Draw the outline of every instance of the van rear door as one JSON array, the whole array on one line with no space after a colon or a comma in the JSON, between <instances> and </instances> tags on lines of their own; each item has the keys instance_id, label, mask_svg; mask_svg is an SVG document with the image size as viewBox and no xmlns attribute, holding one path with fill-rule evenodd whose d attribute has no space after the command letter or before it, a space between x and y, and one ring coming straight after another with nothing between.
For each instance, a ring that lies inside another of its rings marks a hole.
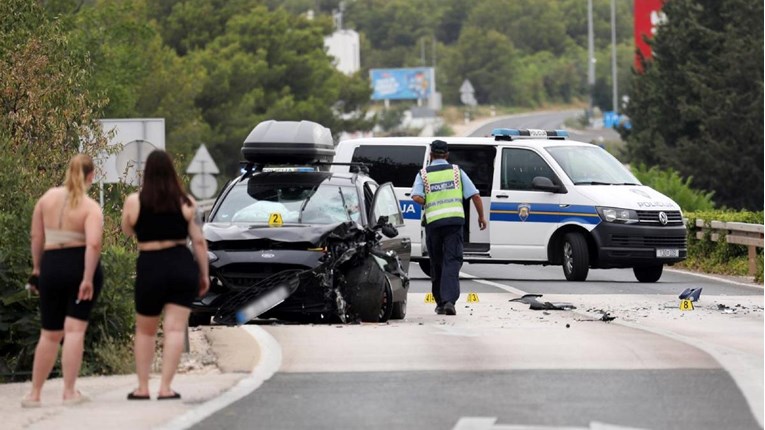
<instances>
[{"instance_id":1,"label":"van rear door","mask_svg":"<svg viewBox=\"0 0 765 430\"><path fill-rule=\"evenodd\" d=\"M448 161L459 166L468 176L476 187L483 202L485 219L489 221L489 211L491 202L492 186L494 178L494 169L496 153L496 147L488 145L462 145L455 143L450 143ZM480 230L478 223L478 213L469 199L463 202L466 218L464 236L464 253L466 257L488 257L491 250L490 240L491 236L491 222L485 230Z\"/></svg>"},{"instance_id":2,"label":"van rear door","mask_svg":"<svg viewBox=\"0 0 765 430\"><path fill-rule=\"evenodd\" d=\"M400 236L412 238L411 256L417 257L422 255L420 241L421 234L420 227L422 212L421 207L411 199L410 193L417 174L424 166L426 148L425 144L407 144L397 145L389 144L367 144L357 146L353 151L350 162L363 162L369 167L369 176L379 183L392 183L395 194L399 202L405 225L399 229Z\"/></svg>"}]
</instances>

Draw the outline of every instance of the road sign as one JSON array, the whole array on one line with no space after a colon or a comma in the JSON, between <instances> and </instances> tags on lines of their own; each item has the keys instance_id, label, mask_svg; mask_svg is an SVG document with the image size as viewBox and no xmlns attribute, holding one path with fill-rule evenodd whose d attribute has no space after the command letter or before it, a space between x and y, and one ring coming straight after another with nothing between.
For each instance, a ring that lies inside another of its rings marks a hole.
<instances>
[{"instance_id":1,"label":"road sign","mask_svg":"<svg viewBox=\"0 0 765 430\"><path fill-rule=\"evenodd\" d=\"M148 156L156 147L148 141L144 140L135 140L124 145L122 151L117 154L115 163L118 175L126 184L133 185L139 185L141 176L145 167L145 163Z\"/></svg>"},{"instance_id":2,"label":"road sign","mask_svg":"<svg viewBox=\"0 0 765 430\"><path fill-rule=\"evenodd\" d=\"M217 180L212 174L197 174L192 177L190 184L190 189L193 195L198 199L207 199L212 198L217 190Z\"/></svg>"},{"instance_id":3,"label":"road sign","mask_svg":"<svg viewBox=\"0 0 765 430\"><path fill-rule=\"evenodd\" d=\"M477 102L474 96L475 91L472 85L468 79L465 79L462 84L459 90L461 94L460 98L462 103L469 106L476 106Z\"/></svg>"},{"instance_id":4,"label":"road sign","mask_svg":"<svg viewBox=\"0 0 765 430\"><path fill-rule=\"evenodd\" d=\"M201 144L186 171L186 173L193 174L217 174L220 172L204 144Z\"/></svg>"}]
</instances>

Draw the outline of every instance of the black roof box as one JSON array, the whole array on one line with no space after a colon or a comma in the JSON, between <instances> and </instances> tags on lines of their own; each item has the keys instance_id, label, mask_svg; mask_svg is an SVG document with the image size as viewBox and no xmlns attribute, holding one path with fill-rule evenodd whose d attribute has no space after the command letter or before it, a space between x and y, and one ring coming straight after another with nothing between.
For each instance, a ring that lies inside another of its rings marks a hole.
<instances>
[{"instance_id":1,"label":"black roof box","mask_svg":"<svg viewBox=\"0 0 765 430\"><path fill-rule=\"evenodd\" d=\"M309 121L282 121L268 120L260 123L252 130L245 140L241 150L243 156L247 161L259 164L300 164L318 162L331 162L335 153L332 135L329 129L317 123Z\"/></svg>"}]
</instances>

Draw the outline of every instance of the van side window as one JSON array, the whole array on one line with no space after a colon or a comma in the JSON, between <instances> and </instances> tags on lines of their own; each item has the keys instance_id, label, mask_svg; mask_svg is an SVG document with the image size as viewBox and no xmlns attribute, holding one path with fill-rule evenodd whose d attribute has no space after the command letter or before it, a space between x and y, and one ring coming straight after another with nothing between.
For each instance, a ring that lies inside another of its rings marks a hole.
<instances>
[{"instance_id":1,"label":"van side window","mask_svg":"<svg viewBox=\"0 0 765 430\"><path fill-rule=\"evenodd\" d=\"M425 146L394 146L368 145L356 148L351 161L366 163L369 167L369 176L379 183L392 182L395 187L411 187L418 172L422 169L425 155ZM357 167L351 166L351 172L359 171Z\"/></svg>"},{"instance_id":2,"label":"van side window","mask_svg":"<svg viewBox=\"0 0 765 430\"><path fill-rule=\"evenodd\" d=\"M532 181L534 177L541 176L547 177L555 183L558 181L556 176L547 163L536 153L530 150L515 148L503 148L502 153L501 180L501 189L510 190L532 190Z\"/></svg>"}]
</instances>

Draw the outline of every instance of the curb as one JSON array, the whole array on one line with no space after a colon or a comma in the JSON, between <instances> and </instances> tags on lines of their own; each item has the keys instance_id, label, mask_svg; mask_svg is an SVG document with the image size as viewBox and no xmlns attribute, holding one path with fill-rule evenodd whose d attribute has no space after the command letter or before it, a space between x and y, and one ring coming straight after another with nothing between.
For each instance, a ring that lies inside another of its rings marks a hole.
<instances>
[{"instance_id":1,"label":"curb","mask_svg":"<svg viewBox=\"0 0 765 430\"><path fill-rule=\"evenodd\" d=\"M186 429L202 421L215 413L255 391L262 383L271 378L281 367L282 359L281 347L278 343L270 334L260 327L244 325L240 328L251 336L253 342L257 343L261 351L260 359L249 374L232 388L217 397L212 399L157 428L164 430L177 430Z\"/></svg>"}]
</instances>

